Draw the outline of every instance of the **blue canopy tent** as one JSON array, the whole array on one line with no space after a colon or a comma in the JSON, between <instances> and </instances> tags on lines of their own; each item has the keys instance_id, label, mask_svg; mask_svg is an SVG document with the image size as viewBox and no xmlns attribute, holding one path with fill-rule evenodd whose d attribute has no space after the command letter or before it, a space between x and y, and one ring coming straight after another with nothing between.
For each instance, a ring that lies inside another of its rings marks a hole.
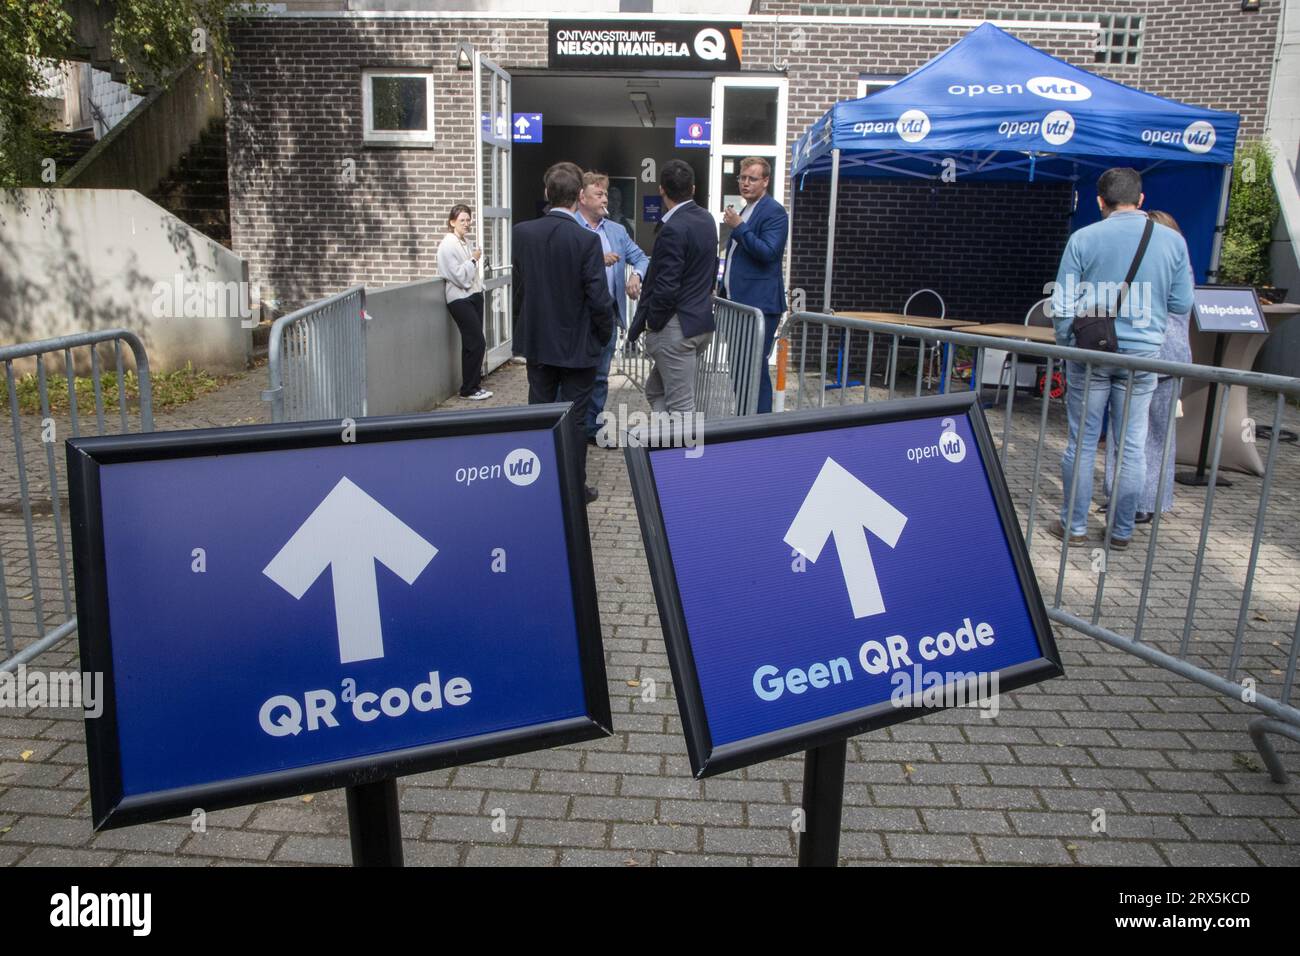
<instances>
[{"instance_id":1,"label":"blue canopy tent","mask_svg":"<svg viewBox=\"0 0 1300 956\"><path fill-rule=\"evenodd\" d=\"M869 97L836 103L793 145L792 174L797 193L807 176L831 176L823 307L830 310L836 214L840 178L913 178L949 181L1070 181L1076 189L1072 229L1100 218L1094 197L1096 179L1107 167L1130 166L1142 173L1148 208L1162 208L1176 217L1185 235L1198 282L1212 278L1217 270L1239 119L1238 114L1194 107L1128 87L1051 56L986 22L893 86Z\"/></svg>"}]
</instances>

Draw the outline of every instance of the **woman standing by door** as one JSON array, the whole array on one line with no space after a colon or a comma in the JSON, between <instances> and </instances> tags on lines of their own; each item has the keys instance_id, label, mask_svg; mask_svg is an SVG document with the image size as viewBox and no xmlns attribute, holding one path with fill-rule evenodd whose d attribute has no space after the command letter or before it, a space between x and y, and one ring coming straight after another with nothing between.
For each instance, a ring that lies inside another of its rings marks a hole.
<instances>
[{"instance_id":1,"label":"woman standing by door","mask_svg":"<svg viewBox=\"0 0 1300 956\"><path fill-rule=\"evenodd\" d=\"M458 204L452 207L448 219L448 233L442 240L437 252L437 271L443 278L448 309L459 330L462 341L462 381L459 395L467 399L481 402L494 394L480 386L486 346L483 329L484 297L478 266L481 249L471 247L468 235L473 215L468 205Z\"/></svg>"}]
</instances>

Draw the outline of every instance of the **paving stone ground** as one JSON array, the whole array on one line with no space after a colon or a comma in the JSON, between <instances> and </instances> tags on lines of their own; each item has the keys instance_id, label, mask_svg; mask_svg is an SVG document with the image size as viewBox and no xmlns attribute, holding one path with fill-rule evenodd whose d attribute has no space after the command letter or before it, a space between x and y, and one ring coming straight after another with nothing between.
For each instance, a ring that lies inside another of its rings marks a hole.
<instances>
[{"instance_id":1,"label":"paving stone ground","mask_svg":"<svg viewBox=\"0 0 1300 956\"><path fill-rule=\"evenodd\" d=\"M1251 709L1068 628L1056 630L1068 676L1002 696L1000 716L988 720L972 710L943 711L850 741L841 856L849 864L1300 865L1300 745L1277 740L1292 782L1274 784L1262 770L1245 730ZM616 733L600 741L406 778L400 789L407 864L450 865L791 865L797 848L791 824L801 796L802 760L795 756L702 781L691 779L648 572L621 451L592 450L589 468L602 497L588 511ZM342 791L211 813L203 833L184 820L92 834L82 724L75 711L0 709L0 865L161 865L344 864L349 858ZM1300 447L1282 445L1237 677L1253 677L1261 693L1276 693L1293 637L1300 575ZM1196 598L1189 660L1222 671L1231 652L1261 482L1241 475L1233 488L1219 490ZM1175 650L1182 633L1200 534L1203 491L1179 487L1177 509L1162 525L1155 580L1145 604L1144 641ZM0 539L19 647L34 636L35 613L12 446L0 445ZM36 538L45 619L51 626L64 618L40 422L24 421L29 476L39 507ZM159 429L263 422L264 368L159 418ZM1042 524L1061 494L1057 472L1064 422L1054 409L1043 448L1041 489L1031 550L1046 601L1054 601L1060 550ZM1110 559L1100 623L1128 635L1137 617L1144 547ZM1006 469L1023 526L1027 516L1039 421L1036 402L1017 402ZM1091 548L1072 550L1062 586L1062 607L1088 618L1098 587ZM487 379L494 406L525 402L524 370L508 364ZM75 641L68 641L38 661L50 669L77 668ZM609 403L645 408L639 392L617 378ZM989 412L995 436L1001 437L1001 414ZM656 700L642 699L650 680L657 682Z\"/></svg>"}]
</instances>

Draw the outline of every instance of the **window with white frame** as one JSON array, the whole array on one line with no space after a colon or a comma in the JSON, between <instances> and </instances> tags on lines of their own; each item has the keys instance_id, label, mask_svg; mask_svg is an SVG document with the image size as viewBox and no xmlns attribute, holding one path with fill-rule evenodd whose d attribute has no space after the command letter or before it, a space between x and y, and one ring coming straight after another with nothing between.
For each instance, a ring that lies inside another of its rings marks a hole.
<instances>
[{"instance_id":1,"label":"window with white frame","mask_svg":"<svg viewBox=\"0 0 1300 956\"><path fill-rule=\"evenodd\" d=\"M883 74L860 74L857 81L857 97L862 98L882 91L890 87L902 79L903 75Z\"/></svg>"},{"instance_id":2,"label":"window with white frame","mask_svg":"<svg viewBox=\"0 0 1300 956\"><path fill-rule=\"evenodd\" d=\"M1079 23L1097 22L1100 27L1094 51L1094 62L1099 65L1118 66L1136 66L1141 64L1144 16L1133 14L1093 13L1052 10L1035 10L999 8L988 8L985 13L989 20Z\"/></svg>"},{"instance_id":3,"label":"window with white frame","mask_svg":"<svg viewBox=\"0 0 1300 956\"><path fill-rule=\"evenodd\" d=\"M397 145L428 145L434 142L433 115L433 78L431 72L394 69L371 69L363 71L362 88L364 123L364 138L366 143Z\"/></svg>"}]
</instances>

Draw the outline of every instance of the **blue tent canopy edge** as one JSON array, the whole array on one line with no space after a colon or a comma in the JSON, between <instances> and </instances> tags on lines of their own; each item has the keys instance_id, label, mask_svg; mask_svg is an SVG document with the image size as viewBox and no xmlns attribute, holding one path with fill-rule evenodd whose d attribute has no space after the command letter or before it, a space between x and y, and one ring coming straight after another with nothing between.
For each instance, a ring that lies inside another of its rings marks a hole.
<instances>
[{"instance_id":1,"label":"blue tent canopy edge","mask_svg":"<svg viewBox=\"0 0 1300 956\"><path fill-rule=\"evenodd\" d=\"M1071 182L1079 192L1072 228L1096 221L1095 183L1102 170L1116 166L1131 166L1143 174L1147 208L1163 208L1180 222L1199 282L1215 270L1229 178L1224 168L1233 162L1239 124L1238 114L1193 106L1141 91L1092 73L1043 52L987 22L893 86L865 98L836 103L794 143L791 169L797 189L809 177L835 172L836 178L915 178L954 182L972 181Z\"/></svg>"}]
</instances>

